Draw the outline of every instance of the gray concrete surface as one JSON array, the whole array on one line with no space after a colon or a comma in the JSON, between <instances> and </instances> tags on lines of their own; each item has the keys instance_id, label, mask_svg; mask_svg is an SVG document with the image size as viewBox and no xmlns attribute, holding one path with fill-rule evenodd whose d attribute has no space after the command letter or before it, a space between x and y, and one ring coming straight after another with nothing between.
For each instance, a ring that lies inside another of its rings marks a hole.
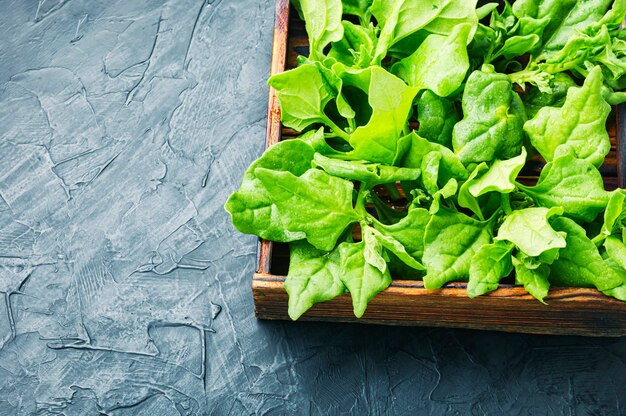
<instances>
[{"instance_id":1,"label":"gray concrete surface","mask_svg":"<svg viewBox=\"0 0 626 416\"><path fill-rule=\"evenodd\" d=\"M101 2L85 0L0 0L0 279L0 415L332 415L336 414L373 415L622 415L626 414L626 341L514 335L466 331L322 324L261 322L253 318L250 279L255 266L256 238L236 233L222 207L249 163L262 153L273 20L272 0L138 0Z\"/></svg>"}]
</instances>

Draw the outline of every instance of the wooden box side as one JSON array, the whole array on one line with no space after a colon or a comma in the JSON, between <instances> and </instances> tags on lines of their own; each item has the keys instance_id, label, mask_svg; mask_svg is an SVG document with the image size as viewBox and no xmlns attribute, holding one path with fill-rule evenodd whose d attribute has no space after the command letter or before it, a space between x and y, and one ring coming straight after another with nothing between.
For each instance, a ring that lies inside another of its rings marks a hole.
<instances>
[{"instance_id":1,"label":"wooden box side","mask_svg":"<svg viewBox=\"0 0 626 416\"><path fill-rule=\"evenodd\" d=\"M525 333L596 336L626 336L626 304L604 295L595 289L551 287L546 306L537 301L520 286L504 285L492 293L472 299L467 297L466 283L451 283L439 290L426 290L421 281L405 280L394 280L390 287L371 300L364 316L358 319L353 316L350 294L316 305L299 319L305 320L415 326L450 327ZM284 276L272 275L271 264L273 243L261 238L259 246L259 267L253 278L252 285L256 316L260 319L279 320L289 320L287 313L288 296L284 289ZM288 62L289 27L290 11L289 0L276 0L276 19L271 69L271 75L284 71ZM626 140L621 140L626 127L626 106L618 106L616 117L616 158L608 162L608 170L615 175L615 183L608 181L609 186L625 187L623 170L626 165ZM281 136L291 132L281 126L279 103L274 90L270 87L268 109L266 146L270 146L281 140Z\"/></svg>"}]
</instances>

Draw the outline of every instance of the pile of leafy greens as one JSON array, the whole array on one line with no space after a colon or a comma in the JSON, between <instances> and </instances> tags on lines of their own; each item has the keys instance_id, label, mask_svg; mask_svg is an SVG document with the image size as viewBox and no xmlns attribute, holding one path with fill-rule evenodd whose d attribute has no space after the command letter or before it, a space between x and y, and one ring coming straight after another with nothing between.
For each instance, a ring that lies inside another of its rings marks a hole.
<instances>
[{"instance_id":1,"label":"pile of leafy greens","mask_svg":"<svg viewBox=\"0 0 626 416\"><path fill-rule=\"evenodd\" d=\"M613 105L626 101L626 59L626 34L618 29L626 16L626 0L518 0L512 5L490 3L477 8L477 0L300 0L293 2L305 22L310 46L309 57L300 56L297 68L275 75L268 81L279 97L283 124L302 135L273 145L246 171L241 187L225 204L237 229L273 241L290 243L290 265L285 287L289 295L289 315L295 320L314 304L350 292L356 317L362 317L370 299L390 285L392 277L421 278L426 289L436 289L451 281L467 281L467 295L474 297L495 290L501 279L510 276L542 303L551 285L594 288L626 302L626 190L606 191L599 170L611 146L605 123ZM517 178L531 155L539 153L546 162L534 187Z\"/></svg>"}]
</instances>

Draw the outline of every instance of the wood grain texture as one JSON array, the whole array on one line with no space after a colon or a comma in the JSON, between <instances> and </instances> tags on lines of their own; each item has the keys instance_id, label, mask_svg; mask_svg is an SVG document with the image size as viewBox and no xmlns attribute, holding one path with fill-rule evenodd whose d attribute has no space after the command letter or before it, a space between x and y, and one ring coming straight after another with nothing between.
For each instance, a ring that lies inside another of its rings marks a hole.
<instances>
[{"instance_id":1,"label":"wood grain texture","mask_svg":"<svg viewBox=\"0 0 626 416\"><path fill-rule=\"evenodd\" d=\"M521 286L501 285L499 289L489 294L472 299L467 297L466 283L452 283L439 290L433 291L425 289L420 281L394 280L390 287L371 300L364 316L360 319L354 318L350 296L346 294L331 301L317 304L299 319L304 320L394 325L462 328L536 334L603 336L617 337L626 335L626 303L611 298L594 289L552 287L545 306L527 293ZM256 316L261 319L276 320L289 320L287 309L288 297L284 289L284 277L273 273L273 265L280 263L280 270L286 270L288 258L282 251L273 259L273 243L261 239L259 246L259 267L253 278L252 285ZM272 74L295 67L297 55L307 53L308 45L303 23L294 12L290 14L288 0L278 0L276 10L277 15L272 62ZM624 143L626 108L622 105L613 112L607 125L612 144L611 151L601 169L607 190L625 186L623 170L626 165ZM266 142L268 146L284 138L296 137L298 133L281 125L279 104L275 92L270 90ZM534 184L545 162L537 156L530 160L520 176L520 181Z\"/></svg>"}]
</instances>

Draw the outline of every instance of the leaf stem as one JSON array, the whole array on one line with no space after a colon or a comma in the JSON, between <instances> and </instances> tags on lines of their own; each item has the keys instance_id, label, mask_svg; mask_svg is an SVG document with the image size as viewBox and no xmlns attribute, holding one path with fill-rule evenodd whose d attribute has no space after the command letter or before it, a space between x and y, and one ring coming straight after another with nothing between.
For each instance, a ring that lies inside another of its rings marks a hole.
<instances>
[{"instance_id":1,"label":"leaf stem","mask_svg":"<svg viewBox=\"0 0 626 416\"><path fill-rule=\"evenodd\" d=\"M349 142L350 136L342 129L338 126L329 118L325 115L323 117L323 122L328 125L333 132L334 133L339 137L346 141L347 142Z\"/></svg>"}]
</instances>

